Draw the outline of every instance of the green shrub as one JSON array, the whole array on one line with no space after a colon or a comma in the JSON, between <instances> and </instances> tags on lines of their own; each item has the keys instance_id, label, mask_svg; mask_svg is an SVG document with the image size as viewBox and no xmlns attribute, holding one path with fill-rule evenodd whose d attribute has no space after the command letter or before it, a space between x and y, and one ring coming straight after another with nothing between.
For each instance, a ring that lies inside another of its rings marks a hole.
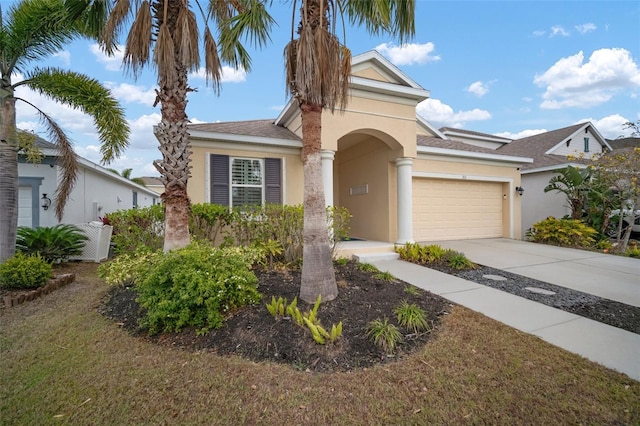
<instances>
[{"instance_id":1,"label":"green shrub","mask_svg":"<svg viewBox=\"0 0 640 426\"><path fill-rule=\"evenodd\" d=\"M52 276L52 265L45 260L39 255L28 255L18 252L16 255L8 259L2 264L0 264L0 287L10 289L35 289L44 286Z\"/></svg>"},{"instance_id":2,"label":"green shrub","mask_svg":"<svg viewBox=\"0 0 640 426\"><path fill-rule=\"evenodd\" d=\"M140 281L153 266L163 254L161 250L153 251L144 246L140 246L133 252L122 254L107 262L102 264L98 268L98 275L105 280L108 285L132 285Z\"/></svg>"},{"instance_id":3,"label":"green shrub","mask_svg":"<svg viewBox=\"0 0 640 426\"><path fill-rule=\"evenodd\" d=\"M632 247L628 247L627 250L626 255L633 258L640 258L640 249L636 246Z\"/></svg>"},{"instance_id":4,"label":"green shrub","mask_svg":"<svg viewBox=\"0 0 640 426\"><path fill-rule=\"evenodd\" d=\"M425 264L438 264L442 262L447 252L447 250L438 245L433 244L424 246L418 243L408 243L402 246L396 246L395 251L399 254L401 259L414 263Z\"/></svg>"},{"instance_id":5,"label":"green shrub","mask_svg":"<svg viewBox=\"0 0 640 426\"><path fill-rule=\"evenodd\" d=\"M246 207L241 210L236 210L231 220L230 230L228 237L234 245L252 245L258 242L274 241L279 243L281 250L272 260L288 264L301 262L303 250L303 209L301 205L296 206L269 204L264 206ZM350 215L345 208L333 207L327 210L328 220L331 225L330 234L332 246L335 250L338 242L346 237L348 233L348 223Z\"/></svg>"},{"instance_id":6,"label":"green shrub","mask_svg":"<svg viewBox=\"0 0 640 426\"><path fill-rule=\"evenodd\" d=\"M114 251L115 255L133 252L140 246L144 246L152 250L162 249L163 245L164 231L164 213L163 206L159 204L148 207L124 210L120 210L109 214L106 217L113 227L113 231L111 240L114 245Z\"/></svg>"},{"instance_id":7,"label":"green shrub","mask_svg":"<svg viewBox=\"0 0 640 426\"><path fill-rule=\"evenodd\" d=\"M394 309L394 313L396 316L399 324L403 327L412 331L416 334L429 329L426 312L421 308L415 304L409 304L405 299L399 306Z\"/></svg>"},{"instance_id":8,"label":"green shrub","mask_svg":"<svg viewBox=\"0 0 640 426\"><path fill-rule=\"evenodd\" d=\"M477 266L463 254L454 250L448 250L444 257L446 264L450 267L457 270L473 269Z\"/></svg>"},{"instance_id":9,"label":"green shrub","mask_svg":"<svg viewBox=\"0 0 640 426\"><path fill-rule=\"evenodd\" d=\"M16 250L26 254L38 254L46 261L50 263L54 263L66 261L72 256L80 255L88 238L84 232L79 228L73 225L64 224L60 224L52 227L39 227L34 229L26 227L22 227L18 228L16 240Z\"/></svg>"},{"instance_id":10,"label":"green shrub","mask_svg":"<svg viewBox=\"0 0 640 426\"><path fill-rule=\"evenodd\" d=\"M557 219L553 217L549 217L532 225L532 229L526 234L530 239L535 242L561 246L576 247L592 247L595 242L596 230L588 226L579 220L565 218L561 219Z\"/></svg>"},{"instance_id":11,"label":"green shrub","mask_svg":"<svg viewBox=\"0 0 640 426\"><path fill-rule=\"evenodd\" d=\"M385 316L384 320L377 319L368 323L367 328L367 336L373 340L374 344L387 353L393 353L397 344L399 344L403 339L402 335L398 329L394 324L388 322L388 320Z\"/></svg>"},{"instance_id":12,"label":"green shrub","mask_svg":"<svg viewBox=\"0 0 640 426\"><path fill-rule=\"evenodd\" d=\"M152 334L162 331L178 331L187 326L196 327L196 332L200 334L222 325L224 314L243 305L259 303L261 296L257 289L258 280L250 267L262 256L255 250L244 248L215 248L199 243L193 243L186 248L170 252L158 257L137 284L138 302L147 311L141 323Z\"/></svg>"},{"instance_id":13,"label":"green shrub","mask_svg":"<svg viewBox=\"0 0 640 426\"><path fill-rule=\"evenodd\" d=\"M192 204L189 226L191 236L196 240L204 240L209 241L215 245L221 245L225 236L225 231L232 223L236 215L226 206L215 204L204 203L200 204Z\"/></svg>"}]
</instances>

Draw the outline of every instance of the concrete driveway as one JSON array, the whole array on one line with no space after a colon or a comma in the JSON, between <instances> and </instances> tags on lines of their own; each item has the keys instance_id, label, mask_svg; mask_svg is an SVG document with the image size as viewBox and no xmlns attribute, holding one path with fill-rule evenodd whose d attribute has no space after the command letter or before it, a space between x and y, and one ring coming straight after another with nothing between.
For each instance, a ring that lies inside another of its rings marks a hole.
<instances>
[{"instance_id":1,"label":"concrete driveway","mask_svg":"<svg viewBox=\"0 0 640 426\"><path fill-rule=\"evenodd\" d=\"M640 307L640 259L636 259L619 256L508 239L501 238L452 241L420 242L424 244L437 244L445 248L450 248L463 253L474 262L576 290L623 303Z\"/></svg>"}]
</instances>

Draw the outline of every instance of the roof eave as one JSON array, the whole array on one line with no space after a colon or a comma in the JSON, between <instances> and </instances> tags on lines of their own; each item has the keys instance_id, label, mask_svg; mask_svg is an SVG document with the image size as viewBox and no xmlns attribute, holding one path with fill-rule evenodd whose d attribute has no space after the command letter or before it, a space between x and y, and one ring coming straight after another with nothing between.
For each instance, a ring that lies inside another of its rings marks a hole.
<instances>
[{"instance_id":1,"label":"roof eave","mask_svg":"<svg viewBox=\"0 0 640 426\"><path fill-rule=\"evenodd\" d=\"M445 148L433 147L418 146L417 151L418 153L427 154L444 155L465 158L470 158L482 160L502 161L505 162L523 164L530 164L534 162L532 158L485 153L469 151L465 151Z\"/></svg>"}]
</instances>

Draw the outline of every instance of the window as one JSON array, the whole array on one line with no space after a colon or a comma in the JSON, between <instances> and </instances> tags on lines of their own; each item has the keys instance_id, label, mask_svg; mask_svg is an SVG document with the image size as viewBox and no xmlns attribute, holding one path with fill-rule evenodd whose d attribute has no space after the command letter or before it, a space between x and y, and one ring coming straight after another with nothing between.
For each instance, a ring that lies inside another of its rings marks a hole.
<instances>
[{"instance_id":1,"label":"window","mask_svg":"<svg viewBox=\"0 0 640 426\"><path fill-rule=\"evenodd\" d=\"M211 178L210 186L211 192L210 202L212 203L235 207L239 207L247 205L260 205L265 203L281 203L281 160L276 158L250 158L232 157L221 155L211 155L210 160L211 168L210 172Z\"/></svg>"},{"instance_id":2,"label":"window","mask_svg":"<svg viewBox=\"0 0 640 426\"><path fill-rule=\"evenodd\" d=\"M133 197L132 202L133 208L137 208L138 206L138 193L134 191L133 192Z\"/></svg>"},{"instance_id":3,"label":"window","mask_svg":"<svg viewBox=\"0 0 640 426\"><path fill-rule=\"evenodd\" d=\"M263 201L263 164L262 160L255 159L231 158L231 205L234 207L239 207L247 205L260 205Z\"/></svg>"},{"instance_id":4,"label":"window","mask_svg":"<svg viewBox=\"0 0 640 426\"><path fill-rule=\"evenodd\" d=\"M586 137L584 139L584 152L589 152L589 139L590 138Z\"/></svg>"}]
</instances>

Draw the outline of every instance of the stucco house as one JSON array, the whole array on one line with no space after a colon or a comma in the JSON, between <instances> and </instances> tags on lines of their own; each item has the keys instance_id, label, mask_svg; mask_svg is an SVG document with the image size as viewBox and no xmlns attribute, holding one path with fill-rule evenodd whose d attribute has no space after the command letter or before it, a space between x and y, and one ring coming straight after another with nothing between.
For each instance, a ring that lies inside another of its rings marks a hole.
<instances>
[{"instance_id":1,"label":"stucco house","mask_svg":"<svg viewBox=\"0 0 640 426\"><path fill-rule=\"evenodd\" d=\"M578 168L585 167L585 162L591 159L595 155L610 152L612 148L591 122L585 122L559 129L512 141L500 147L497 151L511 155L525 155L534 159L533 163L523 165L522 174L522 185L525 190L522 201L522 235L535 223L549 216L560 217L571 214L571 209L567 203L565 195L554 191L544 193L544 188L548 185L551 178L556 175L555 171L571 165Z\"/></svg>"},{"instance_id":2,"label":"stucco house","mask_svg":"<svg viewBox=\"0 0 640 426\"><path fill-rule=\"evenodd\" d=\"M352 215L350 237L385 242L398 242L497 237L521 239L521 197L515 189L521 186L521 168L532 163L531 157L499 152L494 148L452 139L416 114L416 105L429 97L429 92L375 51L353 57L349 104L343 113L324 111L322 118L322 162L326 204L345 207ZM265 203L301 204L303 200L303 174L301 156L301 120L298 105L292 99L275 119L197 124L188 125L192 152L192 174L187 188L193 203L209 202L234 206Z\"/></svg>"},{"instance_id":3,"label":"stucco house","mask_svg":"<svg viewBox=\"0 0 640 426\"><path fill-rule=\"evenodd\" d=\"M148 189L114 173L101 166L78 156L79 171L78 178L67 203L61 223L70 224L81 224L94 221L108 213L123 209L150 206L159 202L159 195L153 191ZM23 156L19 156L18 170L19 178L19 198L18 202L19 212L18 226L34 227L43 226L53 226L59 223L55 215L55 194L60 173L55 146L37 136L36 144L45 156L40 163L34 164L26 161Z\"/></svg>"}]
</instances>

